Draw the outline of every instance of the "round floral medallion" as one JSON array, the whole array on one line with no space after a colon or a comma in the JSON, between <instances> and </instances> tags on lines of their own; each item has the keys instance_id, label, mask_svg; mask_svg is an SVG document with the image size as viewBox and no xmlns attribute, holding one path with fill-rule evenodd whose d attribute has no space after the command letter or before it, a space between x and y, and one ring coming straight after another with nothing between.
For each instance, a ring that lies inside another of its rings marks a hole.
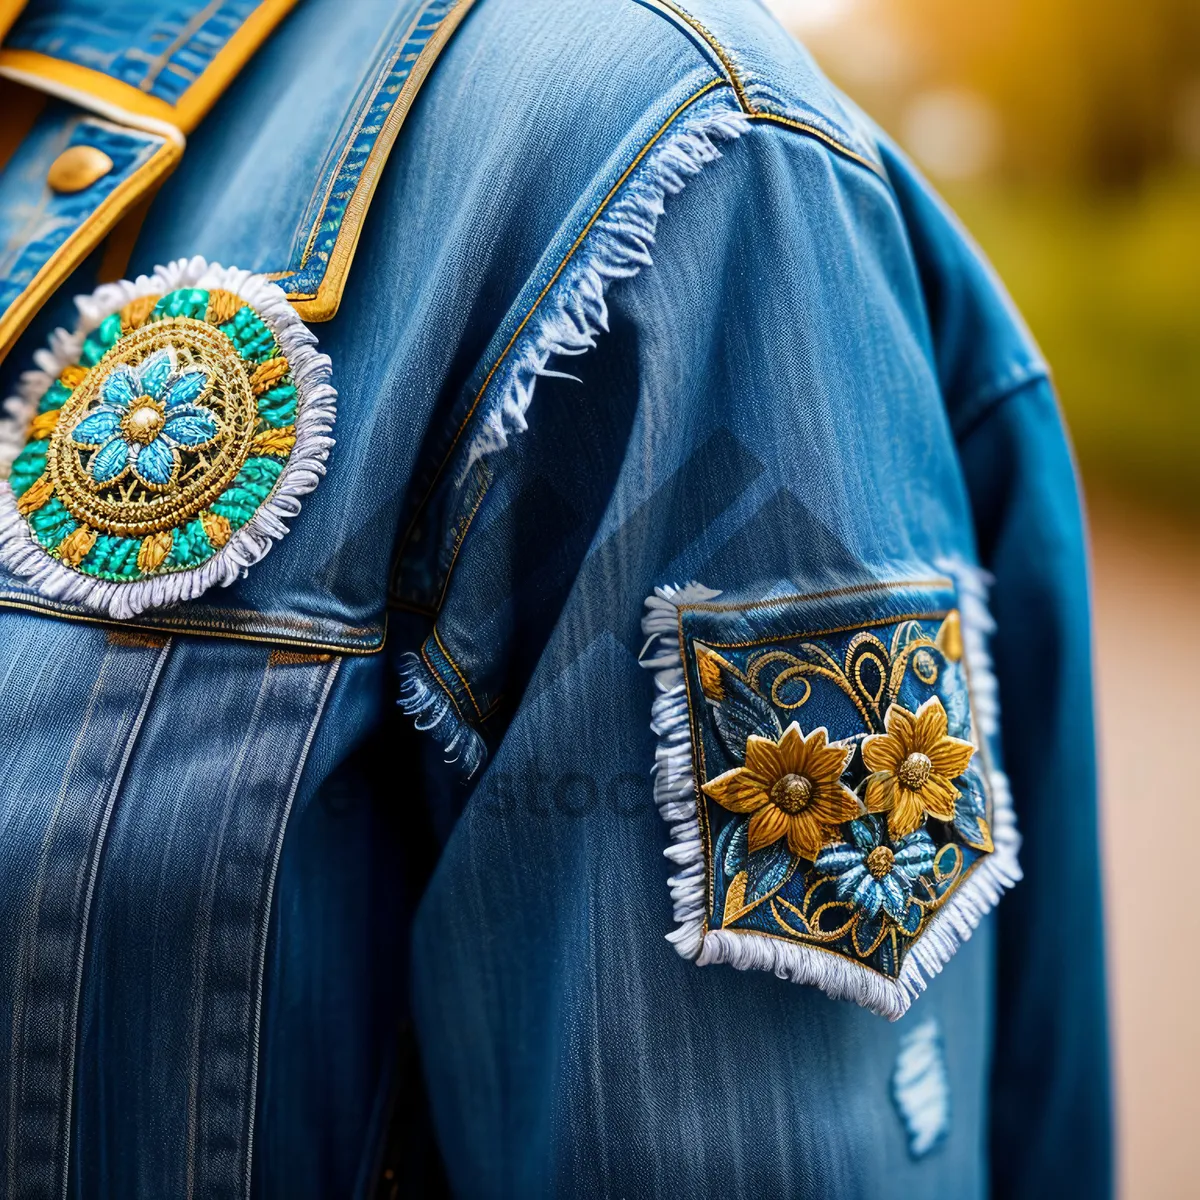
<instances>
[{"instance_id":1,"label":"round floral medallion","mask_svg":"<svg viewBox=\"0 0 1200 1200\"><path fill-rule=\"evenodd\" d=\"M76 520L109 533L141 537L180 525L202 511L228 488L249 455L258 415L248 369L230 342L217 328L191 318L175 318L137 330L119 340L75 390L61 410L47 453L48 471L63 504Z\"/></svg>"},{"instance_id":2,"label":"round floral medallion","mask_svg":"<svg viewBox=\"0 0 1200 1200\"><path fill-rule=\"evenodd\" d=\"M230 584L267 552L324 472L336 404L328 362L278 286L263 277L194 260L180 260L136 281L104 286L77 302L84 320L75 336L59 331L7 404L0 429L0 563L47 599L72 602L116 618L192 598L214 584Z\"/></svg>"}]
</instances>

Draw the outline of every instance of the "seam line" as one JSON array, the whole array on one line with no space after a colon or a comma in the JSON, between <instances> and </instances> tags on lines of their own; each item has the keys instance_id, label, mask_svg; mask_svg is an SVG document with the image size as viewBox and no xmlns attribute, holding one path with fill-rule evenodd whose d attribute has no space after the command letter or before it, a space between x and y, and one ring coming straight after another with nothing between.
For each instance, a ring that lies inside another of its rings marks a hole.
<instances>
[{"instance_id":1,"label":"seam line","mask_svg":"<svg viewBox=\"0 0 1200 1200\"><path fill-rule=\"evenodd\" d=\"M565 254L548 281L536 298L490 369L470 405L403 535L397 557L398 562L407 550L413 532L465 431L492 381L515 344L589 233L628 178L679 117L696 102L716 88L729 85L725 79L714 79L695 92L676 108L643 146L603 198Z\"/></svg>"},{"instance_id":2,"label":"seam line","mask_svg":"<svg viewBox=\"0 0 1200 1200\"><path fill-rule=\"evenodd\" d=\"M477 717L482 720L483 714L479 704L474 695L464 673L446 647L439 634L435 623L432 630L432 634L437 645L463 686L475 710Z\"/></svg>"},{"instance_id":3,"label":"seam line","mask_svg":"<svg viewBox=\"0 0 1200 1200\"><path fill-rule=\"evenodd\" d=\"M420 648L420 656L427 669L440 688L449 699L460 721L465 725L474 728L473 723L464 715L456 697L441 676L428 656L424 642Z\"/></svg>"}]
</instances>

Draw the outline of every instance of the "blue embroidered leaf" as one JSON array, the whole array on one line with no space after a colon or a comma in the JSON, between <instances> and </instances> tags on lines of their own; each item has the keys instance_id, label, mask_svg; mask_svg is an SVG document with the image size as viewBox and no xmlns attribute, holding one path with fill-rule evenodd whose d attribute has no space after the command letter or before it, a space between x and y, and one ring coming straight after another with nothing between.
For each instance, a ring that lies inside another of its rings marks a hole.
<instances>
[{"instance_id":1,"label":"blue embroidered leaf","mask_svg":"<svg viewBox=\"0 0 1200 1200\"><path fill-rule=\"evenodd\" d=\"M121 365L114 368L104 379L101 384L101 394L108 403L122 409L126 408L142 393L139 375L129 367Z\"/></svg>"},{"instance_id":2,"label":"blue embroidered leaf","mask_svg":"<svg viewBox=\"0 0 1200 1200\"><path fill-rule=\"evenodd\" d=\"M947 663L943 677L943 684L939 693L947 715L948 731L950 735L969 740L971 726L969 693L961 664Z\"/></svg>"},{"instance_id":3,"label":"blue embroidered leaf","mask_svg":"<svg viewBox=\"0 0 1200 1200\"><path fill-rule=\"evenodd\" d=\"M83 446L100 446L117 432L120 422L120 412L110 408L101 408L81 420L71 432L71 438L77 444Z\"/></svg>"},{"instance_id":4,"label":"blue embroidered leaf","mask_svg":"<svg viewBox=\"0 0 1200 1200\"><path fill-rule=\"evenodd\" d=\"M159 400L174 367L173 356L169 348L163 348L153 353L142 362L140 369L140 392Z\"/></svg>"},{"instance_id":5,"label":"blue embroidered leaf","mask_svg":"<svg viewBox=\"0 0 1200 1200\"><path fill-rule=\"evenodd\" d=\"M959 782L960 793L955 806L954 826L964 841L974 848L989 852L994 849L989 827L985 818L986 802L982 778L973 766L968 769Z\"/></svg>"},{"instance_id":6,"label":"blue embroidered leaf","mask_svg":"<svg viewBox=\"0 0 1200 1200\"><path fill-rule=\"evenodd\" d=\"M936 849L932 840L922 829L901 839L896 845L895 862L911 880L929 871L932 867Z\"/></svg>"},{"instance_id":7,"label":"blue embroidered leaf","mask_svg":"<svg viewBox=\"0 0 1200 1200\"><path fill-rule=\"evenodd\" d=\"M202 394L208 382L208 373L202 370L191 370L181 373L168 381L162 398L168 410L174 410L184 405L188 405Z\"/></svg>"},{"instance_id":8,"label":"blue embroidered leaf","mask_svg":"<svg viewBox=\"0 0 1200 1200\"><path fill-rule=\"evenodd\" d=\"M886 919L877 906L875 912L871 913L865 911L861 913L853 931L853 939L856 951L860 957L866 957L867 953L880 936Z\"/></svg>"},{"instance_id":9,"label":"blue embroidered leaf","mask_svg":"<svg viewBox=\"0 0 1200 1200\"><path fill-rule=\"evenodd\" d=\"M183 446L200 446L214 439L218 432L215 418L208 410L194 406L175 408L166 419L162 433Z\"/></svg>"},{"instance_id":10,"label":"blue embroidered leaf","mask_svg":"<svg viewBox=\"0 0 1200 1200\"><path fill-rule=\"evenodd\" d=\"M126 468L128 461L128 447L124 439L118 436L112 438L99 449L91 460L90 468L93 478L100 483L107 482L117 477Z\"/></svg>"},{"instance_id":11,"label":"blue embroidered leaf","mask_svg":"<svg viewBox=\"0 0 1200 1200\"><path fill-rule=\"evenodd\" d=\"M710 648L697 643L696 650L698 672L703 692L714 708L714 719L721 739L729 753L739 762L744 755L747 738L754 735L778 740L783 728L771 703L752 689L731 664Z\"/></svg>"},{"instance_id":12,"label":"blue embroidered leaf","mask_svg":"<svg viewBox=\"0 0 1200 1200\"><path fill-rule=\"evenodd\" d=\"M861 850L845 843L836 843L821 850L814 864L819 873L830 875L840 875L862 865L864 855Z\"/></svg>"},{"instance_id":13,"label":"blue embroidered leaf","mask_svg":"<svg viewBox=\"0 0 1200 1200\"><path fill-rule=\"evenodd\" d=\"M880 845L886 839L886 832L883 818L875 815L867 815L851 822L848 827L853 844L863 851L868 852Z\"/></svg>"},{"instance_id":14,"label":"blue embroidered leaf","mask_svg":"<svg viewBox=\"0 0 1200 1200\"><path fill-rule=\"evenodd\" d=\"M956 802L956 812L976 816L985 814L986 800L982 779L974 766L970 766L958 782L960 795Z\"/></svg>"},{"instance_id":15,"label":"blue embroidered leaf","mask_svg":"<svg viewBox=\"0 0 1200 1200\"><path fill-rule=\"evenodd\" d=\"M849 897L854 904L861 909L866 918L876 919L884 903L884 892L878 881L869 873L864 870L861 876L854 874L858 881ZM839 893L843 889L839 885Z\"/></svg>"},{"instance_id":16,"label":"blue embroidered leaf","mask_svg":"<svg viewBox=\"0 0 1200 1200\"><path fill-rule=\"evenodd\" d=\"M794 860L787 846L786 837L749 855L747 861L747 883L744 900L747 904L761 900L778 889L787 879Z\"/></svg>"},{"instance_id":17,"label":"blue embroidered leaf","mask_svg":"<svg viewBox=\"0 0 1200 1200\"><path fill-rule=\"evenodd\" d=\"M697 650L700 676L705 695L713 705L714 724L727 751L737 762L743 760L747 739L753 735L777 740L782 733L782 725L771 703L752 689L725 660L705 647L699 646Z\"/></svg>"},{"instance_id":18,"label":"blue embroidered leaf","mask_svg":"<svg viewBox=\"0 0 1200 1200\"><path fill-rule=\"evenodd\" d=\"M907 934L911 935L915 934L920 925L922 913L920 906L916 903L910 901L898 922L901 929Z\"/></svg>"},{"instance_id":19,"label":"blue embroidered leaf","mask_svg":"<svg viewBox=\"0 0 1200 1200\"><path fill-rule=\"evenodd\" d=\"M955 828L964 841L972 847L990 853L994 848L989 826L983 817L965 814L956 814L954 824Z\"/></svg>"},{"instance_id":20,"label":"blue embroidered leaf","mask_svg":"<svg viewBox=\"0 0 1200 1200\"><path fill-rule=\"evenodd\" d=\"M882 897L883 910L894 920L898 922L903 919L908 903L908 898L896 874L893 870L878 881Z\"/></svg>"},{"instance_id":21,"label":"blue embroidered leaf","mask_svg":"<svg viewBox=\"0 0 1200 1200\"><path fill-rule=\"evenodd\" d=\"M727 839L723 855L721 853L720 839L718 843L718 856L721 857L726 874L732 878L744 866L747 855L747 841L749 818L742 818L731 822L722 831L720 838Z\"/></svg>"},{"instance_id":22,"label":"blue embroidered leaf","mask_svg":"<svg viewBox=\"0 0 1200 1200\"><path fill-rule=\"evenodd\" d=\"M133 462L134 473L144 482L152 486L163 487L170 482L174 469L174 456L170 445L160 436L148 444L140 448Z\"/></svg>"},{"instance_id":23,"label":"blue embroidered leaf","mask_svg":"<svg viewBox=\"0 0 1200 1200\"><path fill-rule=\"evenodd\" d=\"M887 975L893 977L898 973L899 967L896 952L896 940L894 936L884 936L875 951L874 964ZM885 919L881 913L880 920Z\"/></svg>"}]
</instances>

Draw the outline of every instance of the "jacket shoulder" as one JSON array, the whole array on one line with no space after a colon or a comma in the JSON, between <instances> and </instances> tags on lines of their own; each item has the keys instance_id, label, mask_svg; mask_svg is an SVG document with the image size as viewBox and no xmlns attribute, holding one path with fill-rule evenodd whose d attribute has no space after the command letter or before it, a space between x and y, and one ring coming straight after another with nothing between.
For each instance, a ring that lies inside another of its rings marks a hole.
<instances>
[{"instance_id":1,"label":"jacket shoulder","mask_svg":"<svg viewBox=\"0 0 1200 1200\"><path fill-rule=\"evenodd\" d=\"M560 130L571 129L578 140L610 137L670 111L704 88L724 89L730 105L751 119L790 125L882 171L872 125L822 74L808 53L757 0L657 0L479 0L440 71L459 80L464 91L489 94L489 112L501 117L510 153L534 152Z\"/></svg>"}]
</instances>

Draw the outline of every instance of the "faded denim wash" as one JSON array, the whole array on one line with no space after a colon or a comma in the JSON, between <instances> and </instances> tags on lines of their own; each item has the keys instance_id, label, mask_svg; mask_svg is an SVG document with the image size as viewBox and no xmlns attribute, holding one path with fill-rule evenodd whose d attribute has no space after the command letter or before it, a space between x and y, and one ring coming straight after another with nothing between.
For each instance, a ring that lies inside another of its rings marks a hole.
<instances>
[{"instance_id":1,"label":"faded denim wash","mask_svg":"<svg viewBox=\"0 0 1200 1200\"><path fill-rule=\"evenodd\" d=\"M14 1197L365 1197L384 1165L421 1195L441 1172L458 1196L1104 1197L1111 1190L1108 1074L1085 545L1074 469L1044 361L980 254L898 150L822 78L807 56L754 0L595 0L478 0L422 89L381 176L337 316L316 327L341 398L328 474L273 551L233 587L121 628L42 601L15 577L0 588L0 1191ZM1021 834L1023 875L898 1023L765 972L688 963L669 946L668 835L651 802L653 681L641 666L643 601L657 587L697 580L741 598L832 591L927 574L949 557L990 571L1003 756ZM144 222L127 274L192 254L258 271L286 270L329 179L359 94L423 5L304 0L260 50L198 130ZM893 1100L902 1039L929 1018L948 1097L945 1133L923 1151ZM0 369L3 394L95 278L97 254L51 299ZM687 131L701 146L674 166L653 153ZM25 27L52 37L59 6L34 2ZM102 35L75 20L62 27L82 42Z\"/></svg>"}]
</instances>

